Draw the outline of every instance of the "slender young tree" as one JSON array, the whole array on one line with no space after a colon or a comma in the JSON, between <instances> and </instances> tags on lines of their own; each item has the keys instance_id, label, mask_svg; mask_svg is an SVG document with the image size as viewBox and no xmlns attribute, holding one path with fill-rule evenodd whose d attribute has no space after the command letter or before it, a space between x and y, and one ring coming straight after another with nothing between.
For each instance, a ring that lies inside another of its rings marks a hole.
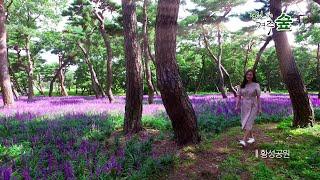
<instances>
[{"instance_id":1,"label":"slender young tree","mask_svg":"<svg viewBox=\"0 0 320 180\"><path fill-rule=\"evenodd\" d=\"M257 68L261 58L262 54L266 48L268 44L269 44L272 39L272 36L268 36L265 41L263 45L259 50L256 56L256 57L253 68L252 68L255 72Z\"/></svg>"},{"instance_id":2,"label":"slender young tree","mask_svg":"<svg viewBox=\"0 0 320 180\"><path fill-rule=\"evenodd\" d=\"M103 97L104 99L105 95L105 92L104 92L102 87L99 81L95 70L92 62L90 58L90 54L89 53L91 43L89 37L87 37L87 39L83 41L79 41L78 44L78 46L81 50L84 56L84 60L88 67L90 73L91 79L92 88L96 96L96 98Z\"/></svg>"},{"instance_id":3,"label":"slender young tree","mask_svg":"<svg viewBox=\"0 0 320 180\"><path fill-rule=\"evenodd\" d=\"M317 75L318 89L318 99L320 99L320 43L318 43L317 46Z\"/></svg>"},{"instance_id":4,"label":"slender young tree","mask_svg":"<svg viewBox=\"0 0 320 180\"><path fill-rule=\"evenodd\" d=\"M98 21L99 23L99 31L104 41L107 56L106 61L107 70L107 74L106 79L107 77L106 89L107 87L106 93L110 103L114 102L114 98L112 90L113 79L112 64L113 54L111 46L110 37L106 30L105 23L105 18L104 12L107 10L108 6L108 2L102 1L101 4L98 9L102 11L99 11L96 9L93 10L94 16ZM94 2L97 4L100 2L98 1L99 2Z\"/></svg>"},{"instance_id":5,"label":"slender young tree","mask_svg":"<svg viewBox=\"0 0 320 180\"><path fill-rule=\"evenodd\" d=\"M209 55L213 62L214 63L218 66L219 72L218 71L219 80L218 89L221 93L223 98L227 98L225 86L225 80L227 81L229 89L234 95L236 98L236 91L233 86L231 81L230 76L226 69L224 67L221 62L222 60L222 51L221 32L219 26L219 24L218 23L217 29L218 45L219 49L217 57L214 53L213 53L210 47L209 42L207 38L207 36L203 27L202 25L202 29L203 33L202 33L206 50L207 50Z\"/></svg>"},{"instance_id":6,"label":"slender young tree","mask_svg":"<svg viewBox=\"0 0 320 180\"><path fill-rule=\"evenodd\" d=\"M59 72L60 89L60 91L61 96L68 96L68 93L65 87L65 79L64 70L62 67L61 70ZM63 58L64 58L62 54L60 54L59 57L59 66L60 68L63 64Z\"/></svg>"},{"instance_id":7,"label":"slender young tree","mask_svg":"<svg viewBox=\"0 0 320 180\"><path fill-rule=\"evenodd\" d=\"M150 54L149 53L148 47L149 47L148 28L148 18L147 9L149 2L148 0L144 0L143 7L143 48L144 59L145 73L145 77L147 82L148 90L148 103L151 104L153 103L155 89L152 82L152 74L150 66L151 60L152 58Z\"/></svg>"},{"instance_id":8,"label":"slender young tree","mask_svg":"<svg viewBox=\"0 0 320 180\"><path fill-rule=\"evenodd\" d=\"M27 66L28 82L28 98L29 100L33 98L34 94L34 83L33 79L34 71L33 62L30 51L30 37L31 36L27 35L25 37L25 48L27 56Z\"/></svg>"},{"instance_id":9,"label":"slender young tree","mask_svg":"<svg viewBox=\"0 0 320 180\"><path fill-rule=\"evenodd\" d=\"M190 143L197 143L200 141L200 137L198 133L197 120L194 110L187 94L183 86L179 72L178 65L176 59L176 39L178 23L177 22L180 0L159 0L157 13L156 24L156 64L158 85L160 90L162 99L166 110L172 122L174 133L178 143L182 145Z\"/></svg>"},{"instance_id":10,"label":"slender young tree","mask_svg":"<svg viewBox=\"0 0 320 180\"><path fill-rule=\"evenodd\" d=\"M142 130L142 125L141 121L142 115L143 88L142 65L139 44L138 45L137 29L136 6L135 0L122 0L123 16L124 33L125 47L126 71L126 103L125 108L124 131L127 134L136 133Z\"/></svg>"},{"instance_id":11,"label":"slender young tree","mask_svg":"<svg viewBox=\"0 0 320 180\"><path fill-rule=\"evenodd\" d=\"M293 125L296 127L306 127L314 124L314 113L312 105L308 96L308 93L305 86L297 67L290 45L289 45L287 36L285 32L277 31L275 27L273 30L273 39L275 43L276 52L279 60L281 74L288 90L293 107L294 117ZM281 15L282 11L282 0L270 0L270 11L273 15L274 20Z\"/></svg>"},{"instance_id":12,"label":"slender young tree","mask_svg":"<svg viewBox=\"0 0 320 180\"><path fill-rule=\"evenodd\" d=\"M14 103L14 99L9 72L7 54L6 32L5 21L6 23L6 18L4 1L0 0L0 81L4 105L6 106L10 105Z\"/></svg>"}]
</instances>

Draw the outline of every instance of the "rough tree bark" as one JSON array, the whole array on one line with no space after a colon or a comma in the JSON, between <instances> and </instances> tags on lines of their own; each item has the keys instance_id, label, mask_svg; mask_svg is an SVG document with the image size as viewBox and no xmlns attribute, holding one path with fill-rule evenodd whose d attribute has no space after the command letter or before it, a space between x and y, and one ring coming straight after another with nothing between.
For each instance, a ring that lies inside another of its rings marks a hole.
<instances>
[{"instance_id":1,"label":"rough tree bark","mask_svg":"<svg viewBox=\"0 0 320 180\"><path fill-rule=\"evenodd\" d=\"M64 69L63 71L64 67L60 69L59 72L60 89L60 91L61 96L68 96L68 93L66 89L64 84L65 82ZM59 55L59 66L60 68L63 64L63 55Z\"/></svg>"},{"instance_id":2,"label":"rough tree bark","mask_svg":"<svg viewBox=\"0 0 320 180\"><path fill-rule=\"evenodd\" d=\"M95 14L95 16L99 22L99 29L100 33L103 38L104 41L107 54L106 67L107 65L107 80L106 84L107 92L107 96L109 100L110 104L111 103L114 101L114 97L112 91L113 77L112 68L112 64L113 54L110 41L110 38L106 31L104 22L105 20L103 13L99 12L94 12Z\"/></svg>"},{"instance_id":3,"label":"rough tree bark","mask_svg":"<svg viewBox=\"0 0 320 180\"><path fill-rule=\"evenodd\" d=\"M100 96L105 97L105 93L104 93L103 89L100 84L95 71L92 63L89 57L88 51L87 50L82 42L78 42L78 45L81 50L83 53L85 62L88 66L91 78L92 86L93 90L95 94L96 98L99 98Z\"/></svg>"},{"instance_id":4,"label":"rough tree bark","mask_svg":"<svg viewBox=\"0 0 320 180\"><path fill-rule=\"evenodd\" d=\"M183 86L179 72L178 65L176 59L176 39L178 24L177 22L180 0L159 0L158 5L156 21L156 64L158 85L165 108L171 120L175 136L177 140L178 144L182 145L190 143L197 143L200 141L200 137L198 133L197 120L194 110L187 94Z\"/></svg>"},{"instance_id":5,"label":"rough tree bark","mask_svg":"<svg viewBox=\"0 0 320 180\"><path fill-rule=\"evenodd\" d=\"M151 104L153 103L155 89L152 82L152 74L150 65L150 61L152 57L150 56L148 48L149 47L148 32L148 17L147 12L148 0L144 0L143 7L143 48L144 60L145 72L146 80L148 88L148 103Z\"/></svg>"},{"instance_id":6,"label":"rough tree bark","mask_svg":"<svg viewBox=\"0 0 320 180\"><path fill-rule=\"evenodd\" d=\"M30 37L31 36L27 35L25 37L25 48L27 56L27 67L28 83L28 98L29 100L33 98L34 94L34 86L33 77L34 73L33 62L31 57L30 48Z\"/></svg>"},{"instance_id":7,"label":"rough tree bark","mask_svg":"<svg viewBox=\"0 0 320 180\"><path fill-rule=\"evenodd\" d=\"M287 37L286 32L277 31L275 27L273 30L273 39L275 43L275 46L280 66L280 70L285 84L289 92L290 97L293 108L294 116L293 126L298 127L306 127L314 124L314 113L312 105L308 96L308 93L305 86L297 67L295 61L291 48L288 42L288 38ZM282 1L280 0L270 0L270 11L273 15L274 20L281 15Z\"/></svg>"},{"instance_id":8,"label":"rough tree bark","mask_svg":"<svg viewBox=\"0 0 320 180\"><path fill-rule=\"evenodd\" d=\"M256 57L254 65L252 69L253 69L255 72L258 66L258 64L260 61L262 53L263 53L267 46L270 42L272 40L272 36L268 36L265 41L265 42L261 48L260 48L258 53Z\"/></svg>"},{"instance_id":9,"label":"rough tree bark","mask_svg":"<svg viewBox=\"0 0 320 180\"><path fill-rule=\"evenodd\" d=\"M3 99L4 106L8 106L14 103L14 97L12 89L9 71L8 66L7 52L6 33L6 29L5 25L6 19L5 9L4 2L3 0L0 0L0 83Z\"/></svg>"},{"instance_id":10,"label":"rough tree bark","mask_svg":"<svg viewBox=\"0 0 320 180\"><path fill-rule=\"evenodd\" d=\"M142 115L143 88L142 66L140 48L138 42L137 32L137 28L136 5L135 0L122 0L123 17L124 31L125 49L126 69L126 102L125 109L124 130L125 134L129 134L136 133L142 130L142 125L141 121Z\"/></svg>"}]
</instances>

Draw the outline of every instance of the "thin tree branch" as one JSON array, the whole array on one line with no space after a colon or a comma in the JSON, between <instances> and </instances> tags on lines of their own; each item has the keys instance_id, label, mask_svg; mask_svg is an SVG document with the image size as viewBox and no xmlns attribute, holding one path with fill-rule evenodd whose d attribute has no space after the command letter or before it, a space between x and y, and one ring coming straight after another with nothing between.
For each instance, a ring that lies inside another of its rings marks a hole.
<instances>
[{"instance_id":1,"label":"thin tree branch","mask_svg":"<svg viewBox=\"0 0 320 180\"><path fill-rule=\"evenodd\" d=\"M272 39L272 36L268 36L263 45L260 49L256 57L255 62L253 68L254 71L256 71L258 64L261 58L261 56L265 49Z\"/></svg>"}]
</instances>

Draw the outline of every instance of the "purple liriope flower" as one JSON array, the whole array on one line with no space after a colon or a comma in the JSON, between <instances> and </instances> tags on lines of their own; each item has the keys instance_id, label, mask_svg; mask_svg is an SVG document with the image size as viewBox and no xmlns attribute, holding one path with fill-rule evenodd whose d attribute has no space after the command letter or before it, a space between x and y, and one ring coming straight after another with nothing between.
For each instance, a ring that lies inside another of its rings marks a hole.
<instances>
[{"instance_id":1,"label":"purple liriope flower","mask_svg":"<svg viewBox=\"0 0 320 180\"><path fill-rule=\"evenodd\" d=\"M116 152L116 156L121 157L119 158L123 158L125 154L124 149L120 147L121 148L118 148Z\"/></svg>"},{"instance_id":2,"label":"purple liriope flower","mask_svg":"<svg viewBox=\"0 0 320 180\"><path fill-rule=\"evenodd\" d=\"M12 173L12 168L10 167L6 168L5 168L3 172L3 179L6 180L10 180Z\"/></svg>"},{"instance_id":3,"label":"purple liriope flower","mask_svg":"<svg viewBox=\"0 0 320 180\"><path fill-rule=\"evenodd\" d=\"M116 157L117 156L112 155L105 165L103 166L101 170L102 170L102 172L108 173L112 171L113 170L114 170L118 173L120 173L121 169L122 169L121 164L117 162Z\"/></svg>"},{"instance_id":4,"label":"purple liriope flower","mask_svg":"<svg viewBox=\"0 0 320 180\"><path fill-rule=\"evenodd\" d=\"M70 179L75 179L75 174L74 176L73 168L70 162L68 161L66 162L65 162L63 166L63 170L65 177L65 178L69 180Z\"/></svg>"},{"instance_id":5,"label":"purple liriope flower","mask_svg":"<svg viewBox=\"0 0 320 180\"><path fill-rule=\"evenodd\" d=\"M22 173L22 176L24 180L31 180L32 179L29 173L29 169L24 169Z\"/></svg>"}]
</instances>

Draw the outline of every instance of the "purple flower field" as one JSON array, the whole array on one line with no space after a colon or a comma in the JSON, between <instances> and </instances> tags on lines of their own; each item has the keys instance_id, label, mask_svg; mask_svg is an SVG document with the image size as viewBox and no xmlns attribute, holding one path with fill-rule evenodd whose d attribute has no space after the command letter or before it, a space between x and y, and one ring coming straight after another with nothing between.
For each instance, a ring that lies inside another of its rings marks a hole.
<instances>
[{"instance_id":1,"label":"purple flower field","mask_svg":"<svg viewBox=\"0 0 320 180\"><path fill-rule=\"evenodd\" d=\"M74 116L86 114L91 114L105 116L109 114L124 114L125 104L125 96L117 96L115 103L110 104L107 99L96 99L95 97L81 96L71 96L69 97L37 97L32 101L28 101L26 97L21 97L13 107L0 109L0 117L18 120L30 120L41 117L46 118L50 118L59 116L70 115ZM204 113L209 113L212 115L222 115L226 117L236 116L240 113L234 111L235 103L235 99L231 96L227 99L222 99L220 95L191 95L190 99L198 116ZM290 100L288 96L275 94L271 95L266 94L262 96L262 104L263 112L268 115L275 115L286 116L292 114L292 110ZM166 114L160 96L156 97L154 104L148 105L146 95L144 98L143 115L153 115ZM314 95L310 96L310 97L314 107L320 107L320 100Z\"/></svg>"},{"instance_id":2,"label":"purple flower field","mask_svg":"<svg viewBox=\"0 0 320 180\"><path fill-rule=\"evenodd\" d=\"M108 103L108 99L96 99L93 97L72 96L70 97L36 97L33 101L29 101L24 97L17 101L14 106L0 109L0 179L8 180L13 177L17 179L94 179L98 177L104 179L109 179L118 175L125 177L129 176L138 169L143 169L143 165L150 161L160 166L162 159L153 153L150 143L146 140L145 142L127 142L126 146L119 146L116 139L113 147L106 148L104 141L115 129L113 122L122 123L125 106L125 98L122 96L116 98L116 102L112 104ZM223 116L226 120L239 116L239 112L234 112L235 102L235 98L222 99L220 95L192 95L190 98L198 116ZM286 117L292 114L292 110L289 97L285 95L270 95L264 94L262 97L262 105L264 116ZM144 102L143 113L144 117L166 117L165 110L161 102L161 98L156 96L155 103L151 105L147 104L146 96ZM314 107L320 107L320 102L315 95L310 96Z\"/></svg>"}]
</instances>

